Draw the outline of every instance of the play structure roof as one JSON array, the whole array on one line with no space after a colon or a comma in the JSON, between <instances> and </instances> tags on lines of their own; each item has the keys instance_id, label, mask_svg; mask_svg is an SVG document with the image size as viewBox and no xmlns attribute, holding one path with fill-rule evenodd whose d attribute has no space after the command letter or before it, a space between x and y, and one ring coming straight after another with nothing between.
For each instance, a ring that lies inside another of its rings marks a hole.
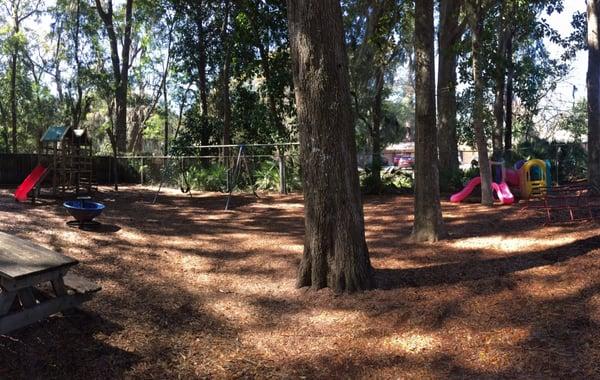
<instances>
[{"instance_id":1,"label":"play structure roof","mask_svg":"<svg viewBox=\"0 0 600 380\"><path fill-rule=\"evenodd\" d=\"M70 128L69 127L59 126L52 126L48 128L44 134L41 139L42 142L57 142L62 141L62 140L65 136Z\"/></svg>"},{"instance_id":2,"label":"play structure roof","mask_svg":"<svg viewBox=\"0 0 600 380\"><path fill-rule=\"evenodd\" d=\"M55 142L60 142L64 140L66 136L71 136L73 140L79 143L89 143L89 137L86 129L74 129L70 127L60 126L50 126L46 131L42 137L40 141L44 143Z\"/></svg>"}]
</instances>

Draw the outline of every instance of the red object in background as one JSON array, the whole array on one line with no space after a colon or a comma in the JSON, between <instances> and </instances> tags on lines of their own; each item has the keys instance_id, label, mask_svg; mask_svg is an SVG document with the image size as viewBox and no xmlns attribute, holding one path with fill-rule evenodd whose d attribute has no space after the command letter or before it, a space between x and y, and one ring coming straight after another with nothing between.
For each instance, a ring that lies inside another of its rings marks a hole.
<instances>
[{"instance_id":1,"label":"red object in background","mask_svg":"<svg viewBox=\"0 0 600 380\"><path fill-rule=\"evenodd\" d=\"M394 165L400 168L410 168L415 163L414 158L415 157L409 156L400 156L398 155L394 157Z\"/></svg>"},{"instance_id":2,"label":"red object in background","mask_svg":"<svg viewBox=\"0 0 600 380\"><path fill-rule=\"evenodd\" d=\"M15 200L22 202L27 200L27 196L28 194L44 176L48 169L44 166L39 163L33 170L26 178L23 182L17 189L15 192Z\"/></svg>"}]
</instances>

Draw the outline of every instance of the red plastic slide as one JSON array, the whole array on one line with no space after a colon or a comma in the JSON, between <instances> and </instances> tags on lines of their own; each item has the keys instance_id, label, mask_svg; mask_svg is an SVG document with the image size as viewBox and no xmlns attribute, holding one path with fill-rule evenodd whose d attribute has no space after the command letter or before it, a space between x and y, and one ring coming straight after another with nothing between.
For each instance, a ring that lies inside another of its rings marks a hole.
<instances>
[{"instance_id":1,"label":"red plastic slide","mask_svg":"<svg viewBox=\"0 0 600 380\"><path fill-rule=\"evenodd\" d=\"M23 182L17 189L15 192L15 199L18 201L23 202L27 200L27 196L28 194L44 176L48 169L44 165L38 164L33 170L26 178Z\"/></svg>"}]
</instances>

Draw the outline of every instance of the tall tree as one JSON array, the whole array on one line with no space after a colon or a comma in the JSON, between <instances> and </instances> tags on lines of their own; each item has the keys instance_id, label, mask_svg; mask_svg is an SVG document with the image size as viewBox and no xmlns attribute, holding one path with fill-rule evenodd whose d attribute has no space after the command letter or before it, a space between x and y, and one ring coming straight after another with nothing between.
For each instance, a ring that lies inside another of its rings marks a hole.
<instances>
[{"instance_id":1,"label":"tall tree","mask_svg":"<svg viewBox=\"0 0 600 380\"><path fill-rule=\"evenodd\" d=\"M413 239L417 241L437 241L445 235L440 203L437 140L435 93L434 31L433 10L433 0L415 0L415 87L416 91L415 124L416 135L415 150L415 187Z\"/></svg>"},{"instance_id":2,"label":"tall tree","mask_svg":"<svg viewBox=\"0 0 600 380\"><path fill-rule=\"evenodd\" d=\"M506 73L506 60L509 41L512 38L510 29L508 26L508 6L507 2L503 1L500 6L499 14L497 20L497 27L496 31L497 45L495 61L495 69L494 78L495 82L493 111L495 119L495 124L492 130L492 140L493 158L500 161L503 151L504 133L505 111Z\"/></svg>"},{"instance_id":3,"label":"tall tree","mask_svg":"<svg viewBox=\"0 0 600 380\"><path fill-rule=\"evenodd\" d=\"M587 19L588 23L587 28L588 60L587 85L588 111L588 176L590 185L595 193L600 193L600 35L600 0L587 0Z\"/></svg>"},{"instance_id":4,"label":"tall tree","mask_svg":"<svg viewBox=\"0 0 600 380\"><path fill-rule=\"evenodd\" d=\"M358 118L359 126L367 130L366 142L370 143L371 159L371 169L369 191L377 193L384 189L381 181L382 153L385 142L382 138L386 127L386 111L383 104L391 91L393 79L399 65L407 60L412 48L413 17L412 1L383 0L365 1L358 0L347 3L346 18L350 26L349 36L351 59L351 81L355 112Z\"/></svg>"},{"instance_id":5,"label":"tall tree","mask_svg":"<svg viewBox=\"0 0 600 380\"><path fill-rule=\"evenodd\" d=\"M358 179L354 126L349 85L348 60L345 48L341 7L338 0L288 0L288 20L300 140L300 148L305 196L305 241L304 252L299 269L297 286L318 288L329 287L337 292L370 289L373 285L373 275L365 239L364 222Z\"/></svg>"},{"instance_id":6,"label":"tall tree","mask_svg":"<svg viewBox=\"0 0 600 380\"><path fill-rule=\"evenodd\" d=\"M438 43L439 49L438 80L437 84L438 96L438 111L439 169L441 173L452 173L459 169L458 154L457 123L457 96L456 98L458 45L465 29L465 22L460 22L459 18L462 1L446 0L440 0L439 23L439 34Z\"/></svg>"},{"instance_id":7,"label":"tall tree","mask_svg":"<svg viewBox=\"0 0 600 380\"><path fill-rule=\"evenodd\" d=\"M10 116L12 153L17 153L18 148L17 139L18 108L17 105L17 80L19 60L22 54L23 44L23 40L21 37L21 25L26 19L37 13L41 2L40 0L35 1L25 0L10 0L10 3L4 3L11 17L12 24L10 54L10 91L9 95L10 101Z\"/></svg>"},{"instance_id":8,"label":"tall tree","mask_svg":"<svg viewBox=\"0 0 600 380\"><path fill-rule=\"evenodd\" d=\"M115 150L120 153L127 151L127 108L128 80L130 65L130 54L132 38L133 10L133 0L126 0L125 5L125 15L124 24L122 31L122 36L118 36L117 31L121 30L115 23L114 16L114 12L112 0L108 0L104 6L101 0L95 0L97 10L106 30L108 36L110 48L110 57L112 66L113 76L114 100L115 104L114 111L115 118L114 127L114 141L116 145ZM119 53L119 42L122 42L121 50Z\"/></svg>"},{"instance_id":9,"label":"tall tree","mask_svg":"<svg viewBox=\"0 0 600 380\"><path fill-rule=\"evenodd\" d=\"M474 87L474 95L472 117L472 121L477 149L481 181L481 204L492 206L494 201L491 187L492 183L491 170L489 162L487 140L484 129L483 121L484 111L484 95L485 87L482 72L483 61L482 60L482 42L484 27L484 18L490 3L483 0L472 0L468 2L469 14L469 24L471 29L472 39L472 72Z\"/></svg>"}]
</instances>

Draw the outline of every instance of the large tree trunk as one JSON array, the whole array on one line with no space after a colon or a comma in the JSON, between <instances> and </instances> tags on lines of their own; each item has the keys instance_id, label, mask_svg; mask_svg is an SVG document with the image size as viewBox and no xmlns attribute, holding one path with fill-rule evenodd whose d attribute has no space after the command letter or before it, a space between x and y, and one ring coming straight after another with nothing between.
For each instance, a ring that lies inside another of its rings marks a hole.
<instances>
[{"instance_id":1,"label":"large tree trunk","mask_svg":"<svg viewBox=\"0 0 600 380\"><path fill-rule=\"evenodd\" d=\"M588 58L587 86L588 108L588 178L593 192L596 194L600 193L600 37L598 33L600 32L600 24L599 15L600 7L600 0L588 0L587 6L588 28L587 40L589 53Z\"/></svg>"},{"instance_id":2,"label":"large tree trunk","mask_svg":"<svg viewBox=\"0 0 600 380\"><path fill-rule=\"evenodd\" d=\"M507 158L512 150L512 119L513 113L512 109L513 95L513 85L514 67L513 63L512 32L509 36L507 43L506 60L507 68L506 91L506 108L504 138L504 148Z\"/></svg>"},{"instance_id":3,"label":"large tree trunk","mask_svg":"<svg viewBox=\"0 0 600 380\"><path fill-rule=\"evenodd\" d=\"M457 126L457 105L456 94L457 76L456 72L457 62L457 43L464 29L459 26L458 18L460 9L454 0L440 0L440 15L439 42L438 90L438 111L439 117L438 124L439 168L441 173L451 173L459 169L458 155Z\"/></svg>"},{"instance_id":4,"label":"large tree trunk","mask_svg":"<svg viewBox=\"0 0 600 380\"><path fill-rule=\"evenodd\" d=\"M358 177L354 125L349 86L348 60L344 44L344 35L341 8L338 0L288 0L288 17L300 142L300 148L305 196L305 244L303 257L300 264L297 283L299 287L310 286L315 289L330 287L336 292L365 290L373 287L373 275L365 239L364 220Z\"/></svg>"},{"instance_id":5,"label":"large tree trunk","mask_svg":"<svg viewBox=\"0 0 600 380\"><path fill-rule=\"evenodd\" d=\"M433 0L416 0L415 5L415 87L416 91L415 124L416 137L415 148L415 189L413 238L417 241L437 241L445 235L440 203L437 146L436 110L435 102L434 36L433 13Z\"/></svg>"},{"instance_id":6,"label":"large tree trunk","mask_svg":"<svg viewBox=\"0 0 600 380\"><path fill-rule=\"evenodd\" d=\"M481 48L481 38L483 31L483 24L481 12L479 9L473 17L472 24L472 57L474 89L473 120L473 125L478 154L481 182L481 204L492 206L494 201L491 187L492 181L491 176L491 172L488 155L487 141L484 130L483 124L484 102L484 86L483 79L481 75L481 64L480 60Z\"/></svg>"}]
</instances>

